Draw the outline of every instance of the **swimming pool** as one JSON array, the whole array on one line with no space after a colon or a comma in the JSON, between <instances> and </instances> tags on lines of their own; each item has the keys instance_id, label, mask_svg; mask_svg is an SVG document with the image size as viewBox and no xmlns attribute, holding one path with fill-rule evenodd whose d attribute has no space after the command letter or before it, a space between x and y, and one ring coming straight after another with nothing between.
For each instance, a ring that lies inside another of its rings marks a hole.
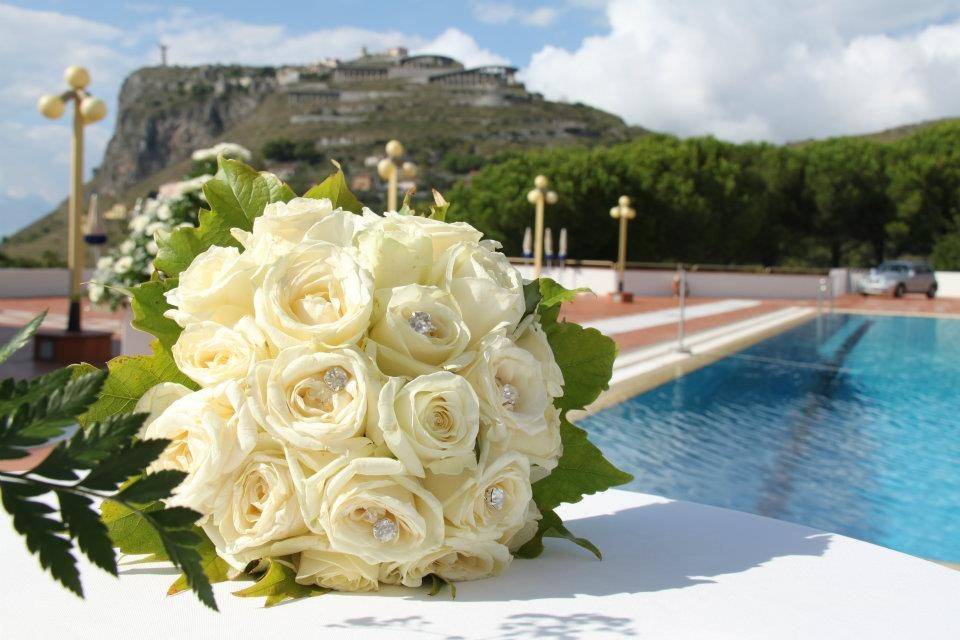
<instances>
[{"instance_id":1,"label":"swimming pool","mask_svg":"<svg viewBox=\"0 0 960 640\"><path fill-rule=\"evenodd\" d=\"M839 314L819 317L581 421L593 439L616 464L635 475L629 489L745 511L833 531L923 557L960 563L960 320L933 318Z\"/></svg>"}]
</instances>

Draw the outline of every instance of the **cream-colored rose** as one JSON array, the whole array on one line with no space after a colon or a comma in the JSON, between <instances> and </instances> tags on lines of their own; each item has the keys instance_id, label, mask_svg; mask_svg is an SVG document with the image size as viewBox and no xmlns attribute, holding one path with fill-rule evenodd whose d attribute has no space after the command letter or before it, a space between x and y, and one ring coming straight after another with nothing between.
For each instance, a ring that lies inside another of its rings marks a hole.
<instances>
[{"instance_id":1,"label":"cream-colored rose","mask_svg":"<svg viewBox=\"0 0 960 640\"><path fill-rule=\"evenodd\" d=\"M259 265L267 265L305 241L323 241L340 246L352 245L354 234L372 221L371 216L359 216L341 209L334 209L328 198L318 199L301 197L292 199L288 203L276 202L267 205L262 215L256 218L251 232L232 228L231 233L241 244L254 262Z\"/></svg>"},{"instance_id":2,"label":"cream-colored rose","mask_svg":"<svg viewBox=\"0 0 960 640\"><path fill-rule=\"evenodd\" d=\"M490 334L480 342L475 359L462 373L472 384L480 400L481 420L488 428L487 437L494 439L505 439L511 431L518 430L532 436L546 428L545 413L552 400L548 394L541 364L530 352L519 347L502 334Z\"/></svg>"},{"instance_id":3,"label":"cream-colored rose","mask_svg":"<svg viewBox=\"0 0 960 640\"><path fill-rule=\"evenodd\" d=\"M458 476L429 474L422 483L442 503L444 516L448 524L448 535L505 541L510 539L522 526L532 494L529 463L523 455L515 452L508 452L496 456L482 455L479 467Z\"/></svg>"},{"instance_id":4,"label":"cream-colored rose","mask_svg":"<svg viewBox=\"0 0 960 640\"><path fill-rule=\"evenodd\" d=\"M520 430L510 430L506 438L502 440L497 440L490 438L483 438L494 453L502 453L513 451L523 454L528 460L531 466L531 482L535 482L547 476L557 465L563 450L560 429L560 420L559 411L550 403L545 412L546 428L532 435ZM481 433L487 433L485 427Z\"/></svg>"},{"instance_id":5,"label":"cream-colored rose","mask_svg":"<svg viewBox=\"0 0 960 640\"><path fill-rule=\"evenodd\" d=\"M493 541L468 538L453 537L447 539L445 545L450 551L434 561L430 572L450 581L466 581L483 579L500 575L512 561L512 557L507 547L500 543Z\"/></svg>"},{"instance_id":6,"label":"cream-colored rose","mask_svg":"<svg viewBox=\"0 0 960 640\"><path fill-rule=\"evenodd\" d=\"M564 383L562 371L557 363L552 349L549 344L546 334L535 315L531 315L525 318L517 330L514 339L517 346L530 352L541 365L544 379L547 385L547 393L555 398L562 396Z\"/></svg>"},{"instance_id":7,"label":"cream-colored rose","mask_svg":"<svg viewBox=\"0 0 960 640\"><path fill-rule=\"evenodd\" d=\"M236 568L241 568L251 561L267 556L271 544L308 533L302 518L295 485L282 447L266 434L261 434L253 451L248 454L241 465L227 478L216 483L214 488L218 489L209 518L203 522L203 528L216 547L218 554Z\"/></svg>"},{"instance_id":8,"label":"cream-colored rose","mask_svg":"<svg viewBox=\"0 0 960 640\"><path fill-rule=\"evenodd\" d=\"M470 362L473 353L466 351L470 341L470 333L460 314L459 308L450 294L436 287L417 285L408 286L377 290L368 343L381 371L390 376L419 376L442 370L456 370Z\"/></svg>"},{"instance_id":9,"label":"cream-colored rose","mask_svg":"<svg viewBox=\"0 0 960 640\"><path fill-rule=\"evenodd\" d=\"M327 550L308 550L301 553L299 557L296 579L299 584L308 584L344 592L375 591L379 589L379 566L368 563L356 556Z\"/></svg>"},{"instance_id":10,"label":"cream-colored rose","mask_svg":"<svg viewBox=\"0 0 960 640\"><path fill-rule=\"evenodd\" d=\"M230 326L244 316L252 314L254 264L243 258L236 247L222 247L214 245L196 257L187 269L180 274L177 287L165 293L166 300L174 307L163 314L172 319L182 327L186 327L189 323L207 320Z\"/></svg>"},{"instance_id":11,"label":"cream-colored rose","mask_svg":"<svg viewBox=\"0 0 960 640\"><path fill-rule=\"evenodd\" d=\"M420 231L416 225L408 223L407 219L414 216L399 216L401 217L381 218L357 235L357 248L361 264L372 274L376 289L390 288L413 284L425 284L429 277L430 269L434 259L432 240Z\"/></svg>"},{"instance_id":12,"label":"cream-colored rose","mask_svg":"<svg viewBox=\"0 0 960 640\"><path fill-rule=\"evenodd\" d=\"M144 433L146 439L162 438L171 440L170 444L151 466L150 471L170 469L187 472L187 477L174 491L173 497L166 502L171 505L187 506L205 514L210 512L218 489L243 461L248 452L253 448L256 438L255 432L244 428L239 424L238 411L243 402L243 391L238 383L227 382L191 393L171 403L163 413L149 424Z\"/></svg>"},{"instance_id":13,"label":"cream-colored rose","mask_svg":"<svg viewBox=\"0 0 960 640\"><path fill-rule=\"evenodd\" d=\"M457 474L476 465L475 445L479 426L479 404L471 385L462 377L449 372L438 372L416 378L405 384L401 378L392 378L379 394L379 419L369 433L375 442L383 442L412 475L423 477L425 467L435 473Z\"/></svg>"},{"instance_id":14,"label":"cream-colored rose","mask_svg":"<svg viewBox=\"0 0 960 640\"><path fill-rule=\"evenodd\" d=\"M174 402L193 392L182 384L168 382L164 382L156 385L147 390L137 402L134 408L134 413L144 413L148 414L139 432L139 437L144 437L145 429Z\"/></svg>"},{"instance_id":15,"label":"cream-colored rose","mask_svg":"<svg viewBox=\"0 0 960 640\"><path fill-rule=\"evenodd\" d=\"M256 290L254 300L256 321L276 349L308 343L320 348L330 349L357 343L366 331L372 309L372 282L368 273L360 267L347 250L328 243L300 244L273 263L266 272L262 283Z\"/></svg>"},{"instance_id":16,"label":"cream-colored rose","mask_svg":"<svg viewBox=\"0 0 960 640\"><path fill-rule=\"evenodd\" d=\"M462 315L474 341L478 341L490 332L500 328L514 328L525 312L522 278L518 270L511 265L503 254L493 249L491 243L470 243L462 242L452 246L444 252L432 269L431 283L449 291L460 307Z\"/></svg>"},{"instance_id":17,"label":"cream-colored rose","mask_svg":"<svg viewBox=\"0 0 960 640\"><path fill-rule=\"evenodd\" d=\"M368 356L351 347L329 352L315 352L308 345L284 348L275 359L256 364L249 379L249 398L241 421L251 420L279 441L299 449L324 449L341 451L364 443L356 441L377 421L377 406L380 384Z\"/></svg>"},{"instance_id":18,"label":"cream-colored rose","mask_svg":"<svg viewBox=\"0 0 960 640\"><path fill-rule=\"evenodd\" d=\"M524 523L520 528L505 544L512 553L534 538L539 528L539 523L542 518L542 514L537 507L535 501L531 500L528 506L527 512L524 519Z\"/></svg>"},{"instance_id":19,"label":"cream-colored rose","mask_svg":"<svg viewBox=\"0 0 960 640\"><path fill-rule=\"evenodd\" d=\"M325 483L319 521L329 540L332 550L356 555L371 563L412 560L440 546L444 537L444 528L442 507L435 497L421 486L417 479L407 474L399 461L388 458L367 458L355 458Z\"/></svg>"},{"instance_id":20,"label":"cream-colored rose","mask_svg":"<svg viewBox=\"0 0 960 640\"><path fill-rule=\"evenodd\" d=\"M172 348L172 355L180 371L202 386L211 386L223 381L245 379L258 361L269 358L270 350L266 338L250 316L242 318L231 328L209 321L204 321L188 324Z\"/></svg>"},{"instance_id":21,"label":"cream-colored rose","mask_svg":"<svg viewBox=\"0 0 960 640\"><path fill-rule=\"evenodd\" d=\"M415 229L417 233L429 238L432 246L431 262L438 260L443 253L452 245L463 242L474 243L479 242L482 237L482 233L470 225L464 222L455 222L451 223L420 216L398 214L394 212L386 212L384 225L389 228L400 226Z\"/></svg>"}]
</instances>

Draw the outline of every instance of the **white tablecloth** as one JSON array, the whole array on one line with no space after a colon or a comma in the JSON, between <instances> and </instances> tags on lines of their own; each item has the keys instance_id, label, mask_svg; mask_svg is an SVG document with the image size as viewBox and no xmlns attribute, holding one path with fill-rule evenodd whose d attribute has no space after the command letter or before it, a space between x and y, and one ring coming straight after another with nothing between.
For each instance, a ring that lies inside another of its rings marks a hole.
<instances>
[{"instance_id":1,"label":"white tablecloth","mask_svg":"<svg viewBox=\"0 0 960 640\"><path fill-rule=\"evenodd\" d=\"M621 638L845 638L960 638L960 572L860 541L752 515L630 492L610 491L561 510L573 532L588 537L605 552L602 563L566 541L550 540L545 554L536 561L516 560L502 578L459 585L457 599L395 588L375 594L332 594L263 609L260 600L232 597L236 582L215 586L221 614L208 611L190 595L164 596L174 577L156 570L128 569L119 580L86 565L82 574L87 600L78 599L49 580L4 518L0 518L0 638L168 638L386 638Z\"/></svg>"}]
</instances>

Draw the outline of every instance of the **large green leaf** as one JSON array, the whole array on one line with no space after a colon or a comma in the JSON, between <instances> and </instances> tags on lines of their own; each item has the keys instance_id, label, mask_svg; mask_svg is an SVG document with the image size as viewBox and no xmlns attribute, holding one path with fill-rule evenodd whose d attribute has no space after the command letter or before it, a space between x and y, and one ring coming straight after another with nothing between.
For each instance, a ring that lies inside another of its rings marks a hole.
<instances>
[{"instance_id":1,"label":"large green leaf","mask_svg":"<svg viewBox=\"0 0 960 640\"><path fill-rule=\"evenodd\" d=\"M317 199L330 198L334 208L339 208L360 214L363 206L353 193L348 189L344 174L339 164L335 163L336 171L321 182L305 192L304 197Z\"/></svg>"},{"instance_id":2,"label":"large green leaf","mask_svg":"<svg viewBox=\"0 0 960 640\"><path fill-rule=\"evenodd\" d=\"M98 399L81 418L82 424L103 420L112 415L132 411L137 402L147 390L162 382L176 382L194 390L198 388L195 383L179 371L169 351L155 340L152 355L128 356L120 356L113 359L108 363L109 374L102 388Z\"/></svg>"},{"instance_id":3,"label":"large green leaf","mask_svg":"<svg viewBox=\"0 0 960 640\"><path fill-rule=\"evenodd\" d=\"M561 422L561 436L563 447L563 452L556 468L546 477L534 483L533 488L535 502L541 511L551 510L563 503L574 503L580 501L584 495L596 493L631 481L633 477L617 468L604 458L601 451L588 440L586 432L568 421L564 415Z\"/></svg>"},{"instance_id":4,"label":"large green leaf","mask_svg":"<svg viewBox=\"0 0 960 640\"><path fill-rule=\"evenodd\" d=\"M598 559L602 559L601 552L595 545L585 538L577 537L567 529L561 519L555 512L548 510L543 513L536 533L533 538L518 549L514 555L524 558L536 558L544 551L543 538L550 537L566 539L593 553Z\"/></svg>"},{"instance_id":5,"label":"large green leaf","mask_svg":"<svg viewBox=\"0 0 960 640\"><path fill-rule=\"evenodd\" d=\"M157 561L166 559L166 553L159 535L156 530L137 512L121 504L106 500L101 507L101 519L105 526L114 545L123 553L130 555L145 555L147 561ZM160 511L163 507L161 503L155 502L141 507L141 511L148 512Z\"/></svg>"},{"instance_id":6,"label":"large green leaf","mask_svg":"<svg viewBox=\"0 0 960 640\"><path fill-rule=\"evenodd\" d=\"M158 253L154 261L155 268L170 276L176 276L188 267L197 255L214 245L241 247L229 232L233 228L249 229L249 223L243 215L233 216L203 209L199 213L199 224L197 228L190 227L178 228L166 233L157 232Z\"/></svg>"},{"instance_id":7,"label":"large green leaf","mask_svg":"<svg viewBox=\"0 0 960 640\"><path fill-rule=\"evenodd\" d=\"M601 392L608 388L617 351L616 344L597 330L592 328L586 329L574 323L562 322L544 326L548 340L564 378L564 395L556 401L558 407L564 409L582 409L597 399Z\"/></svg>"},{"instance_id":8,"label":"large green leaf","mask_svg":"<svg viewBox=\"0 0 960 640\"><path fill-rule=\"evenodd\" d=\"M150 280L133 287L131 305L133 316L132 326L156 337L165 348L171 348L178 338L182 330L177 323L163 315L168 310L172 308L167 301L163 294L177 286L177 278L160 279L155 277Z\"/></svg>"},{"instance_id":9,"label":"large green leaf","mask_svg":"<svg viewBox=\"0 0 960 640\"><path fill-rule=\"evenodd\" d=\"M48 311L44 310L26 325L16 332L12 338L5 344L0 347L0 363L4 362L14 353L28 344L33 336L39 328Z\"/></svg>"},{"instance_id":10,"label":"large green leaf","mask_svg":"<svg viewBox=\"0 0 960 640\"><path fill-rule=\"evenodd\" d=\"M269 193L269 202L287 202L296 197L295 192L278 177L274 174L269 172L260 172L261 177L266 181Z\"/></svg>"},{"instance_id":11,"label":"large green leaf","mask_svg":"<svg viewBox=\"0 0 960 640\"><path fill-rule=\"evenodd\" d=\"M269 182L255 170L239 161L220 157L219 162L219 170L214 179L207 182L203 185L204 194L213 211L233 219L245 218L248 223L241 228L249 229L254 219L262 213L265 206L270 202L271 191Z\"/></svg>"},{"instance_id":12,"label":"large green leaf","mask_svg":"<svg viewBox=\"0 0 960 640\"><path fill-rule=\"evenodd\" d=\"M253 585L233 593L241 597L266 597L265 606L270 607L285 600L320 595L329 592L329 590L309 585L301 585L295 581L295 571L281 562L271 559L268 570Z\"/></svg>"}]
</instances>

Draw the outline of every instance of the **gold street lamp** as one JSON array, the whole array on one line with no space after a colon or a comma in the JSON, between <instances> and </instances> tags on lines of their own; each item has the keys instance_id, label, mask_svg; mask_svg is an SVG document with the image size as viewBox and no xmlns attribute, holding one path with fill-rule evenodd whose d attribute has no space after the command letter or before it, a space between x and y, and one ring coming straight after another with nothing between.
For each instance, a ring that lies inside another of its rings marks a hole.
<instances>
[{"instance_id":1,"label":"gold street lamp","mask_svg":"<svg viewBox=\"0 0 960 640\"><path fill-rule=\"evenodd\" d=\"M59 94L46 94L39 99L37 105L42 115L50 119L57 119L64 114L67 102L73 101L73 127L70 184L68 212L68 265L70 272L70 304L67 331L79 332L81 328L80 313L82 258L80 211L83 195L83 127L103 119L107 113L107 107L104 101L89 94L86 89L90 82L90 74L84 67L70 66L65 70L64 79L71 89Z\"/></svg>"},{"instance_id":2,"label":"gold street lamp","mask_svg":"<svg viewBox=\"0 0 960 640\"><path fill-rule=\"evenodd\" d=\"M543 257L544 217L545 204L554 205L558 200L557 193L548 189L549 181L546 176L539 175L534 178L534 189L529 192L527 196L529 202L535 206L534 251L534 278L539 278L541 274Z\"/></svg>"},{"instance_id":3,"label":"gold street lamp","mask_svg":"<svg viewBox=\"0 0 960 640\"><path fill-rule=\"evenodd\" d=\"M630 301L626 298L633 298L628 294L624 294L626 256L627 250L627 222L636 218L636 210L630 206L631 202L630 198L623 194L618 201L618 205L610 209L610 216L615 219L619 219L619 243L617 269L618 271L618 289L617 296L620 301Z\"/></svg>"},{"instance_id":4,"label":"gold street lamp","mask_svg":"<svg viewBox=\"0 0 960 640\"><path fill-rule=\"evenodd\" d=\"M405 152L404 147L400 141L393 139L387 143L385 149L387 156L378 162L378 172L381 178L388 181L387 209L391 211L397 211L397 189L398 177L401 173L405 179L411 180L415 179L418 173L418 168L416 164L410 161L401 162L401 158Z\"/></svg>"}]
</instances>

